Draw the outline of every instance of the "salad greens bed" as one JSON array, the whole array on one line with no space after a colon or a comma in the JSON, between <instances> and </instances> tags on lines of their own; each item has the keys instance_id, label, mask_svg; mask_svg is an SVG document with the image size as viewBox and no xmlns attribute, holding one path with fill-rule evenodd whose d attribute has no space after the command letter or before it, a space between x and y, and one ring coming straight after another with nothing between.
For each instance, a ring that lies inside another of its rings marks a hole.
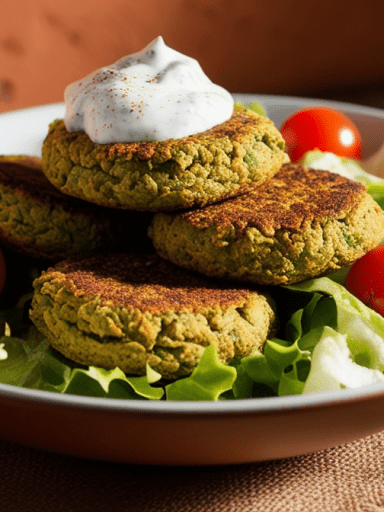
<instances>
[{"instance_id":1,"label":"salad greens bed","mask_svg":"<svg viewBox=\"0 0 384 512\"><path fill-rule=\"evenodd\" d=\"M359 386L378 381L384 381L384 318L366 306L344 288L343 284L348 268L330 276L306 281L296 285L273 288L273 292L281 325L278 337L267 340L263 353L257 351L228 365L220 363L214 345L208 346L194 372L188 377L172 382L164 381L158 373L148 366L145 376L128 376L118 369L109 370L93 367L85 367L72 362L51 348L47 340L29 321L28 315L31 293L23 295L15 306L0 311L0 383L68 394L126 399L185 401L241 399L305 393ZM369 192L384 209L384 181L365 172L357 162L318 151L311 151L302 158L304 164L337 172L367 184Z\"/></svg>"}]
</instances>

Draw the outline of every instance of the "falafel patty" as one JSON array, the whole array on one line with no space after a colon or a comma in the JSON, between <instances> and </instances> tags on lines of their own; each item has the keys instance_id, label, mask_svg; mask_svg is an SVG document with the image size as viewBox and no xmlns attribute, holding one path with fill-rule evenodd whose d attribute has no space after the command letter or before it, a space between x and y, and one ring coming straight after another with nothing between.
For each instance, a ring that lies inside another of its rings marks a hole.
<instances>
[{"instance_id":1,"label":"falafel patty","mask_svg":"<svg viewBox=\"0 0 384 512\"><path fill-rule=\"evenodd\" d=\"M65 193L103 206L142 211L170 211L208 204L243 193L252 184L259 184L273 176L287 159L284 140L271 120L243 107L237 106L231 119L205 132L184 138L155 142L107 144L94 144L85 132L68 132L62 120L57 120L51 124L42 148L43 171L54 186Z\"/></svg>"},{"instance_id":2,"label":"falafel patty","mask_svg":"<svg viewBox=\"0 0 384 512\"><path fill-rule=\"evenodd\" d=\"M168 380L190 374L199 361L206 346L215 343L220 360L226 363L238 357L242 357L257 349L261 349L269 333L275 330L276 321L272 299L251 288L208 279L175 266L154 254L150 255L119 254L115 253L95 256L81 261L62 262L42 274L34 283L35 289L30 316L35 325L47 338L53 347L69 358L79 363L111 369L118 367L126 373L142 375L146 373L146 363Z\"/></svg>"},{"instance_id":3,"label":"falafel patty","mask_svg":"<svg viewBox=\"0 0 384 512\"><path fill-rule=\"evenodd\" d=\"M326 171L315 170L288 163L268 182L242 196L198 210L175 214L159 213L155 214L148 233L159 255L179 265L211 276L262 284L289 284L331 273L352 263L378 244L384 238L384 213L367 192L363 184Z\"/></svg>"},{"instance_id":4,"label":"falafel patty","mask_svg":"<svg viewBox=\"0 0 384 512\"><path fill-rule=\"evenodd\" d=\"M41 169L41 161L36 158L10 156L0 156L0 241L2 245L12 250L30 257L55 261L74 255L84 255L97 250L120 246L129 238L140 223L140 219L129 222L128 215L132 216L134 212L124 212L125 218L113 211L67 196L56 189L47 179ZM148 237L139 234L138 239L144 245ZM142 229L146 229L150 219L142 221Z\"/></svg>"}]
</instances>

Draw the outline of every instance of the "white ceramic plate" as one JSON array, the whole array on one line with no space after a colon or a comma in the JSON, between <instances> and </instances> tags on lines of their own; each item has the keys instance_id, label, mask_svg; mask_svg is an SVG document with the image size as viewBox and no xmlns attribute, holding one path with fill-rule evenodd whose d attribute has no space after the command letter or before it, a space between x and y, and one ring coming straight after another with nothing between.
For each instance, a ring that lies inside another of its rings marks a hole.
<instances>
[{"instance_id":1,"label":"white ceramic plate","mask_svg":"<svg viewBox=\"0 0 384 512\"><path fill-rule=\"evenodd\" d=\"M144 464L165 464L190 465L244 463L300 455L344 443L378 432L384 428L384 384L380 383L359 388L297 396L215 402L158 402L115 400L63 395L14 387L0 384L0 437L41 448L84 457ZM362 135L365 158L380 147L384 138L384 111L341 103L288 97L237 95L236 100L247 102L255 99L265 106L269 116L278 127L291 112L306 105L325 105L344 111L358 126ZM0 154L23 154L39 156L49 122L64 115L64 104L54 104L7 113L0 116Z\"/></svg>"}]
</instances>

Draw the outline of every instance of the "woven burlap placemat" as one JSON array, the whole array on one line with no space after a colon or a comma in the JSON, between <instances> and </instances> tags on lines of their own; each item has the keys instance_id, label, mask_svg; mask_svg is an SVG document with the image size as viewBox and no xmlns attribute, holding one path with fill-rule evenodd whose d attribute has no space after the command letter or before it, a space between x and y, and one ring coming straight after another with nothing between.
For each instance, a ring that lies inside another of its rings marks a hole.
<instances>
[{"instance_id":1,"label":"woven burlap placemat","mask_svg":"<svg viewBox=\"0 0 384 512\"><path fill-rule=\"evenodd\" d=\"M0 512L78 512L119 511L140 512L291 512L384 512L384 432L342 446L295 458L234 466L196 467L171 467L139 466L117 463L87 460L45 452L0 440Z\"/></svg>"}]
</instances>

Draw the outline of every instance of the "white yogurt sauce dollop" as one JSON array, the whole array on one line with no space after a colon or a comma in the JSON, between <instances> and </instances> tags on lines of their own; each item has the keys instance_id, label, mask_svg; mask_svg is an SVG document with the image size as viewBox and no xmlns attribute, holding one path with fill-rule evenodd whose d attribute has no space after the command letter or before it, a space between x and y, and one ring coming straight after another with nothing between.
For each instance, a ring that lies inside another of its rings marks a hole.
<instances>
[{"instance_id":1,"label":"white yogurt sauce dollop","mask_svg":"<svg viewBox=\"0 0 384 512\"><path fill-rule=\"evenodd\" d=\"M94 143L102 143L150 141L159 141L174 138L179 138L207 130L229 119L233 113L234 101L230 93L220 86L213 84L205 74L197 61L166 46L162 37L158 37L140 52L122 58L113 64L99 69L67 87L64 94L66 109L64 122L68 132L85 131Z\"/></svg>"}]
</instances>

